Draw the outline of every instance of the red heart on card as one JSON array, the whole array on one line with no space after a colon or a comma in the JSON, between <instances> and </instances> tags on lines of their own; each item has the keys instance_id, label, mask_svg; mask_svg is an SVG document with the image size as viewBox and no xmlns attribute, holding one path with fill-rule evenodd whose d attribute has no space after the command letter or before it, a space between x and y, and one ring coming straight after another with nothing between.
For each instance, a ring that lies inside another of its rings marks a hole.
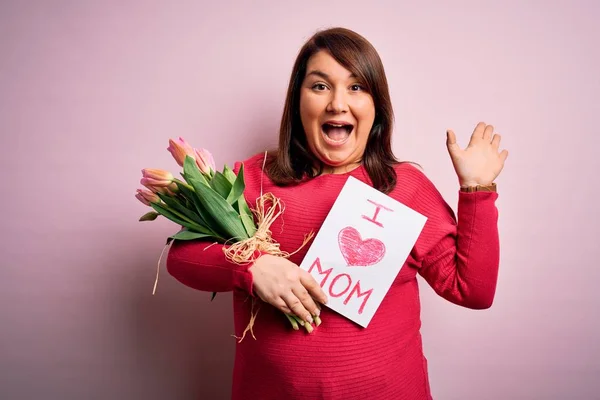
<instances>
[{"instance_id":1,"label":"red heart on card","mask_svg":"<svg viewBox=\"0 0 600 400\"><path fill-rule=\"evenodd\" d=\"M346 227L339 232L338 239L338 243L342 254L348 266L367 266L376 264L385 256L385 244L379 240L374 238L363 240L357 230L352 227Z\"/></svg>"}]
</instances>

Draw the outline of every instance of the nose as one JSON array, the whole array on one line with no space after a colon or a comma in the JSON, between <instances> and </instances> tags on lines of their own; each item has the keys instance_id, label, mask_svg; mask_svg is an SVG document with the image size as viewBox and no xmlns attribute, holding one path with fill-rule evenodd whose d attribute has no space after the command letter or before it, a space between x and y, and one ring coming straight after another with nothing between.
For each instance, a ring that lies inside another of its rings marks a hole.
<instances>
[{"instance_id":1,"label":"nose","mask_svg":"<svg viewBox=\"0 0 600 400\"><path fill-rule=\"evenodd\" d=\"M346 97L346 91L337 89L331 92L331 98L329 103L327 107L327 111L333 113L343 113L348 111L348 103Z\"/></svg>"}]
</instances>

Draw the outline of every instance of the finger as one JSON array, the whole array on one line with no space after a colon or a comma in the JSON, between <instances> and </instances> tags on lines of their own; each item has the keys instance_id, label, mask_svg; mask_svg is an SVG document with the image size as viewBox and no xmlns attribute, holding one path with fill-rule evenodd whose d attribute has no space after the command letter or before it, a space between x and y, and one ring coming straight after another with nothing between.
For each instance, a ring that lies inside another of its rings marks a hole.
<instances>
[{"instance_id":1,"label":"finger","mask_svg":"<svg viewBox=\"0 0 600 400\"><path fill-rule=\"evenodd\" d=\"M492 139L492 143L491 141L492 147L496 150L498 150L500 143L501 139L501 135L499 134L494 134L493 138Z\"/></svg>"},{"instance_id":2,"label":"finger","mask_svg":"<svg viewBox=\"0 0 600 400\"><path fill-rule=\"evenodd\" d=\"M292 291L301 302L304 307L309 311L311 315L316 316L320 315L320 310L315 302L306 289L302 285L298 285L298 287L294 288Z\"/></svg>"},{"instance_id":3,"label":"finger","mask_svg":"<svg viewBox=\"0 0 600 400\"><path fill-rule=\"evenodd\" d=\"M309 312L304 306L298 297L292 292L282 296L286 304L289 309L297 316L309 323L313 323L313 318Z\"/></svg>"},{"instance_id":4,"label":"finger","mask_svg":"<svg viewBox=\"0 0 600 400\"><path fill-rule=\"evenodd\" d=\"M255 291L257 296L264 302L270 304L275 307L286 313L290 313L291 311L287 306L285 302L280 297L273 295L267 295L260 290L261 289L256 288Z\"/></svg>"},{"instance_id":5,"label":"finger","mask_svg":"<svg viewBox=\"0 0 600 400\"><path fill-rule=\"evenodd\" d=\"M323 304L326 304L328 300L326 295L320 286L311 274L304 270L301 270L300 277L300 282L302 285L314 299Z\"/></svg>"},{"instance_id":6,"label":"finger","mask_svg":"<svg viewBox=\"0 0 600 400\"><path fill-rule=\"evenodd\" d=\"M508 156L508 152L507 150L503 150L500 154L500 158L503 163L504 163Z\"/></svg>"},{"instance_id":7,"label":"finger","mask_svg":"<svg viewBox=\"0 0 600 400\"><path fill-rule=\"evenodd\" d=\"M479 122L474 129L470 139L469 146L476 144L479 141L483 139L483 135L485 128L486 124L483 122Z\"/></svg>"},{"instance_id":8,"label":"finger","mask_svg":"<svg viewBox=\"0 0 600 400\"><path fill-rule=\"evenodd\" d=\"M460 148L458 144L457 145L456 137L455 133L451 130L447 130L447 138L446 142L448 150L450 153L454 153L460 150Z\"/></svg>"},{"instance_id":9,"label":"finger","mask_svg":"<svg viewBox=\"0 0 600 400\"><path fill-rule=\"evenodd\" d=\"M286 303L282 298L278 298L278 299L268 303L272 305L283 312L287 314L292 314L292 310L288 307Z\"/></svg>"},{"instance_id":10,"label":"finger","mask_svg":"<svg viewBox=\"0 0 600 400\"><path fill-rule=\"evenodd\" d=\"M482 138L486 125L484 122L479 122L474 129L473 134L475 136Z\"/></svg>"},{"instance_id":11,"label":"finger","mask_svg":"<svg viewBox=\"0 0 600 400\"><path fill-rule=\"evenodd\" d=\"M483 135L483 137L484 141L489 142L491 141L494 129L495 128L491 125L487 125L484 130Z\"/></svg>"}]
</instances>

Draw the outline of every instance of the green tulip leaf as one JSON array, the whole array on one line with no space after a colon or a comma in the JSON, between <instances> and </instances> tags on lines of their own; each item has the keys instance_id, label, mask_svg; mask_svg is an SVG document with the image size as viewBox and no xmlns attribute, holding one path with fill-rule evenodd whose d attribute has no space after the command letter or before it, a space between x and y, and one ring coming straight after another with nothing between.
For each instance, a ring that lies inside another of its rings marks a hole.
<instances>
[{"instance_id":1,"label":"green tulip leaf","mask_svg":"<svg viewBox=\"0 0 600 400\"><path fill-rule=\"evenodd\" d=\"M222 198L227 199L230 194L232 190L232 185L223 174L217 171L214 176L212 180L210 181L210 185Z\"/></svg>"},{"instance_id":2,"label":"green tulip leaf","mask_svg":"<svg viewBox=\"0 0 600 400\"><path fill-rule=\"evenodd\" d=\"M196 180L207 186L210 186L205 176L199 169L194 158L188 155L187 155L184 162L184 167L183 176L187 183L191 184L190 180Z\"/></svg>"},{"instance_id":3,"label":"green tulip leaf","mask_svg":"<svg viewBox=\"0 0 600 400\"><path fill-rule=\"evenodd\" d=\"M227 203L231 204L235 203L242 195L245 189L244 174L244 166L245 165L241 164L240 169L237 176L227 197Z\"/></svg>"},{"instance_id":4,"label":"green tulip leaf","mask_svg":"<svg viewBox=\"0 0 600 400\"><path fill-rule=\"evenodd\" d=\"M151 203L151 207L157 212L162 215L166 218L177 224L185 227L192 230L195 230L195 224L191 223L180 217L163 206L157 203Z\"/></svg>"},{"instance_id":5,"label":"green tulip leaf","mask_svg":"<svg viewBox=\"0 0 600 400\"><path fill-rule=\"evenodd\" d=\"M195 232L188 230L182 230L171 236L170 237L170 238L178 240L186 240L203 239L210 238L213 236L205 234L196 232Z\"/></svg>"},{"instance_id":6,"label":"green tulip leaf","mask_svg":"<svg viewBox=\"0 0 600 400\"><path fill-rule=\"evenodd\" d=\"M191 186L187 186L186 183L175 181L176 184L179 190L179 195L185 198L188 204L192 204L197 207L200 203L197 199L197 195ZM200 210L196 209L198 215L202 218L202 213Z\"/></svg>"},{"instance_id":7,"label":"green tulip leaf","mask_svg":"<svg viewBox=\"0 0 600 400\"><path fill-rule=\"evenodd\" d=\"M188 202L194 205L198 215L200 219L201 225L211 229L215 233L215 228L216 224L213 218L209 214L202 204L197 195L196 192L183 184L176 182L182 196L184 196Z\"/></svg>"},{"instance_id":8,"label":"green tulip leaf","mask_svg":"<svg viewBox=\"0 0 600 400\"><path fill-rule=\"evenodd\" d=\"M241 221L240 214L223 198L211 188L194 179L190 178L190 183L193 186L199 200L208 213L221 229L214 231L224 233L226 239L234 239L238 241L245 239L249 237Z\"/></svg>"},{"instance_id":9,"label":"green tulip leaf","mask_svg":"<svg viewBox=\"0 0 600 400\"><path fill-rule=\"evenodd\" d=\"M223 174L232 185L235 181L236 180L236 176L234 172L226 165L225 165L223 170Z\"/></svg>"},{"instance_id":10,"label":"green tulip leaf","mask_svg":"<svg viewBox=\"0 0 600 400\"><path fill-rule=\"evenodd\" d=\"M170 196L161 193L157 193L160 199L170 208L182 214L194 223L196 227L195 231L209 235L215 235L210 228L205 226L204 221L198 214L185 207L176 199Z\"/></svg>"},{"instance_id":11,"label":"green tulip leaf","mask_svg":"<svg viewBox=\"0 0 600 400\"><path fill-rule=\"evenodd\" d=\"M257 229L252 213L243 195L238 198L237 204L242 223L249 237L253 237Z\"/></svg>"}]
</instances>

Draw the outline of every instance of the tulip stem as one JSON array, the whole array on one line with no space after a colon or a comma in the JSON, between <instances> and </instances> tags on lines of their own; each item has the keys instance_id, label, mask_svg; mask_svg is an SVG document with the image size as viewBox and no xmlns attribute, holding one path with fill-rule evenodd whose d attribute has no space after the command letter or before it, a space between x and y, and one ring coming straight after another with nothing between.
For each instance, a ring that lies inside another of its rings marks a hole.
<instances>
[{"instance_id":1,"label":"tulip stem","mask_svg":"<svg viewBox=\"0 0 600 400\"><path fill-rule=\"evenodd\" d=\"M196 223L196 222L170 207L166 204L163 204L163 207L169 210L169 211L183 220L187 222L195 228L198 232L202 232L204 229Z\"/></svg>"},{"instance_id":2,"label":"tulip stem","mask_svg":"<svg viewBox=\"0 0 600 400\"><path fill-rule=\"evenodd\" d=\"M184 186L188 189L192 191L194 191L194 188L192 186L187 183L176 178L174 178L173 181L174 182L178 183Z\"/></svg>"}]
</instances>

